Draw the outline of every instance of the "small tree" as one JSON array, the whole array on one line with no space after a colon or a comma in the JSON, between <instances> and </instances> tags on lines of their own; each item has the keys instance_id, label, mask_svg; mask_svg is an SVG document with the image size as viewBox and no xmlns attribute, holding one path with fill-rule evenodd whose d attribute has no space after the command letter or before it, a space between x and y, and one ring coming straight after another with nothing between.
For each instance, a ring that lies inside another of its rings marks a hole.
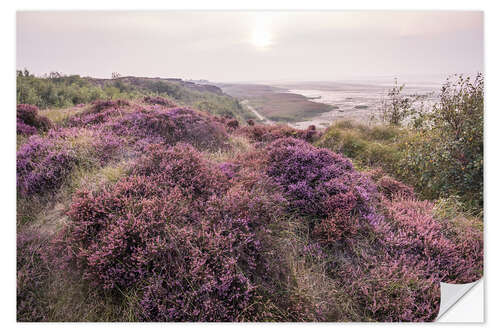
<instances>
[{"instance_id":1,"label":"small tree","mask_svg":"<svg viewBox=\"0 0 500 333\"><path fill-rule=\"evenodd\" d=\"M117 72L113 72L111 76L112 76L112 79L117 79L121 77L121 74Z\"/></svg>"},{"instance_id":2,"label":"small tree","mask_svg":"<svg viewBox=\"0 0 500 333\"><path fill-rule=\"evenodd\" d=\"M406 85L398 85L397 79L395 79L394 87L389 90L387 97L382 100L382 118L384 122L387 122L392 125L402 125L403 122L411 118L415 127L420 127L422 123L422 117L424 109L423 100L426 96L414 94L412 95L406 95L402 93Z\"/></svg>"}]
</instances>

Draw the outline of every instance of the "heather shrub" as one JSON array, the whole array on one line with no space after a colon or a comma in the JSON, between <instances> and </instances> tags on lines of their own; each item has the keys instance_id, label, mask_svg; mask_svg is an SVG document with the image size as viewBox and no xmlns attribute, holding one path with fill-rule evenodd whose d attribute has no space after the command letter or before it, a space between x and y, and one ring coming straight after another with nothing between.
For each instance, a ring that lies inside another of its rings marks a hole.
<instances>
[{"instance_id":1,"label":"heather shrub","mask_svg":"<svg viewBox=\"0 0 500 333\"><path fill-rule=\"evenodd\" d=\"M121 107L128 106L131 104L127 101L122 99L119 99L115 100L97 100L93 102L92 103L92 107L90 111L92 113L97 113L106 109L111 108L117 109Z\"/></svg>"},{"instance_id":2,"label":"heather shrub","mask_svg":"<svg viewBox=\"0 0 500 333\"><path fill-rule=\"evenodd\" d=\"M393 199L396 196L400 196L408 198L415 198L414 190L410 187L400 182L389 176L384 176L379 179L377 183L379 191L385 196L389 199Z\"/></svg>"},{"instance_id":3,"label":"heather shrub","mask_svg":"<svg viewBox=\"0 0 500 333\"><path fill-rule=\"evenodd\" d=\"M37 131L36 127L28 125L18 119L17 120L16 126L17 130L17 134L24 135L28 135L26 136L32 135L37 133Z\"/></svg>"},{"instance_id":4,"label":"heather shrub","mask_svg":"<svg viewBox=\"0 0 500 333\"><path fill-rule=\"evenodd\" d=\"M69 118L68 123L72 126L83 126L94 125L104 123L108 121L115 116L122 114L122 108L130 105L128 101L117 99L119 100L98 100L93 102L91 107L88 109Z\"/></svg>"},{"instance_id":5,"label":"heather shrub","mask_svg":"<svg viewBox=\"0 0 500 333\"><path fill-rule=\"evenodd\" d=\"M27 142L20 147L17 153L17 162L16 166L17 176L17 187L20 194L26 196L37 194L42 194L48 192L52 192L58 189L75 165L77 160L73 152L62 146L56 144L50 139L37 136L31 136Z\"/></svg>"},{"instance_id":6,"label":"heather shrub","mask_svg":"<svg viewBox=\"0 0 500 333\"><path fill-rule=\"evenodd\" d=\"M381 233L385 233L384 244L388 252L396 256L400 253L406 253L405 261L409 265L425 264L423 269L428 277L436 275L439 282L456 283L467 283L475 281L482 276L483 264L483 248L482 231L470 226L459 231L451 226L449 221L440 221L434 218L432 204L426 201L415 201L411 199L399 199L386 204L387 210L388 223Z\"/></svg>"},{"instance_id":7,"label":"heather shrub","mask_svg":"<svg viewBox=\"0 0 500 333\"><path fill-rule=\"evenodd\" d=\"M180 141L192 144L198 148L211 150L220 148L226 146L227 134L222 125L214 121L207 116L204 116L188 108L173 108L169 109L155 108L152 110L137 110L113 121L109 125L112 130L119 135L127 135L146 140L152 143L160 143L173 144Z\"/></svg>"},{"instance_id":8,"label":"heather shrub","mask_svg":"<svg viewBox=\"0 0 500 333\"><path fill-rule=\"evenodd\" d=\"M77 128L62 128L58 130L50 130L44 137L35 135L28 138L25 143L20 146L17 152L16 159L17 185L18 193L23 196L40 195L57 191L76 167L88 169L103 166L113 159L117 157L123 140L108 132L99 131Z\"/></svg>"},{"instance_id":9,"label":"heather shrub","mask_svg":"<svg viewBox=\"0 0 500 333\"><path fill-rule=\"evenodd\" d=\"M18 104L17 107L16 117L17 117L17 134L32 135L39 131L40 132L46 131L53 126L52 125L49 119L38 114L38 109L36 106L27 104Z\"/></svg>"},{"instance_id":10,"label":"heather shrub","mask_svg":"<svg viewBox=\"0 0 500 333\"><path fill-rule=\"evenodd\" d=\"M112 291L137 289L140 296L140 319L150 321L217 321L258 320L260 301L256 289L270 278L271 267L267 264L264 248L269 233L268 226L279 212L282 199L278 196L266 196L256 187L249 189L240 185L230 186L229 180L217 166L201 158L201 154L188 145L179 144L167 150L159 146L152 146L130 175L97 191L82 190L75 196L68 214L72 222L63 231L55 245L58 253L64 253L66 266L82 272L84 278L96 287Z\"/></svg>"},{"instance_id":11,"label":"heather shrub","mask_svg":"<svg viewBox=\"0 0 500 333\"><path fill-rule=\"evenodd\" d=\"M289 200L291 209L300 215L308 215L319 222L312 223L315 232L327 241L334 240L351 233L355 233L358 227L358 217L364 217L373 212L372 201L376 193L376 188L369 178L362 175L354 170L351 162L342 156L331 152L325 149L319 149L301 140L288 138L274 141L268 148L268 163L267 174L283 187L284 193Z\"/></svg>"},{"instance_id":12,"label":"heather shrub","mask_svg":"<svg viewBox=\"0 0 500 333\"><path fill-rule=\"evenodd\" d=\"M239 122L235 119L231 119L226 122L226 126L230 128L231 129L235 129L239 127Z\"/></svg>"},{"instance_id":13,"label":"heather shrub","mask_svg":"<svg viewBox=\"0 0 500 333\"><path fill-rule=\"evenodd\" d=\"M431 280L423 279L421 275L409 265L402 261L386 262L377 261L376 263L367 264L362 268L354 266L348 266L343 274L344 281L350 281L345 284L345 289L353 299L354 303L364 319L369 321L373 320L383 322L412 322L431 321L435 320L439 310L440 297L439 284Z\"/></svg>"},{"instance_id":14,"label":"heather shrub","mask_svg":"<svg viewBox=\"0 0 500 333\"><path fill-rule=\"evenodd\" d=\"M143 98L144 103L155 105L161 105L167 107L176 107L177 105L173 102L165 98L158 96L147 96Z\"/></svg>"},{"instance_id":15,"label":"heather shrub","mask_svg":"<svg viewBox=\"0 0 500 333\"><path fill-rule=\"evenodd\" d=\"M90 129L84 128L73 127L69 128L62 128L55 131L48 131L47 138L73 151L78 159L80 165L90 168L97 166L103 166L113 159L118 159L123 146L126 140L117 136L109 131L98 129Z\"/></svg>"}]
</instances>

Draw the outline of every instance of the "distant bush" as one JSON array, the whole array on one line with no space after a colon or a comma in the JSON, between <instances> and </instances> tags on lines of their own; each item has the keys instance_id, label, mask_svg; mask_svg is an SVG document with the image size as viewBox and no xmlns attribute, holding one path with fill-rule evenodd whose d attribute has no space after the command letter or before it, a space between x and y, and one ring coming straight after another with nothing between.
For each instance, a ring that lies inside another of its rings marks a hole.
<instances>
[{"instance_id":1,"label":"distant bush","mask_svg":"<svg viewBox=\"0 0 500 333\"><path fill-rule=\"evenodd\" d=\"M114 116L120 113L120 109L126 106L131 105L126 101L118 99L119 100L99 100L92 102L92 106L88 109L73 116L68 119L68 124L71 126L80 126L94 125L104 123L110 120Z\"/></svg>"},{"instance_id":2,"label":"distant bush","mask_svg":"<svg viewBox=\"0 0 500 333\"><path fill-rule=\"evenodd\" d=\"M98 113L106 109L112 108L117 109L121 107L128 106L131 104L128 101L120 99L114 100L108 99L110 100L97 100L92 102L92 107L89 112L92 113Z\"/></svg>"},{"instance_id":3,"label":"distant bush","mask_svg":"<svg viewBox=\"0 0 500 333\"><path fill-rule=\"evenodd\" d=\"M403 92L405 85L398 85L397 80L395 80L394 87L390 89L387 95L387 99L382 100L382 119L392 125L402 125L404 121L413 121L413 124L419 124L418 119L415 123L416 119L420 118L423 112L423 100L425 96L419 95L411 95L403 94Z\"/></svg>"},{"instance_id":4,"label":"distant bush","mask_svg":"<svg viewBox=\"0 0 500 333\"><path fill-rule=\"evenodd\" d=\"M53 76L45 78L38 78L31 74L26 70L17 72L17 103L22 104L32 104L43 109L51 107L67 107L83 103L88 103L94 100L107 97L105 91L98 86L94 85L87 80L76 75L72 76Z\"/></svg>"},{"instance_id":5,"label":"distant bush","mask_svg":"<svg viewBox=\"0 0 500 333\"><path fill-rule=\"evenodd\" d=\"M205 88L195 87L181 82L175 82L167 80L132 77L118 77L111 80L96 79L74 75L64 75L54 72L42 77L36 77L27 70L22 71L18 70L16 79L17 97L17 104L32 104L42 109L53 108L65 108L88 103L98 100L142 98L145 103L171 107L179 105L186 105L219 116L233 117L241 121L254 118L254 114L243 108L235 98L221 93L214 87L209 86Z\"/></svg>"},{"instance_id":6,"label":"distant bush","mask_svg":"<svg viewBox=\"0 0 500 333\"><path fill-rule=\"evenodd\" d=\"M145 96L143 99L144 102L148 104L159 105L165 106L168 107L176 107L177 105L171 101L165 98L158 96Z\"/></svg>"}]
</instances>

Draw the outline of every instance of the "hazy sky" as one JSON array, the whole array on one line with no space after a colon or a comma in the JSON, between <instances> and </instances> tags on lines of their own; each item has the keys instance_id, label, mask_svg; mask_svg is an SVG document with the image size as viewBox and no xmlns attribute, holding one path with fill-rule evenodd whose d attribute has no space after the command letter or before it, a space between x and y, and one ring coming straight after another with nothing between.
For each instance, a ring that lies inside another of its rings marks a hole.
<instances>
[{"instance_id":1,"label":"hazy sky","mask_svg":"<svg viewBox=\"0 0 500 333\"><path fill-rule=\"evenodd\" d=\"M411 11L401 12L391 11L257 12L215 11L109 12L46 12L17 12L17 69L26 68L37 74L53 71L99 77L110 77L112 72L128 75L159 77L179 77L187 79L207 79L213 81L323 80L332 80L383 75L392 76L419 74L444 74L483 71L483 16L481 12Z\"/></svg>"}]
</instances>

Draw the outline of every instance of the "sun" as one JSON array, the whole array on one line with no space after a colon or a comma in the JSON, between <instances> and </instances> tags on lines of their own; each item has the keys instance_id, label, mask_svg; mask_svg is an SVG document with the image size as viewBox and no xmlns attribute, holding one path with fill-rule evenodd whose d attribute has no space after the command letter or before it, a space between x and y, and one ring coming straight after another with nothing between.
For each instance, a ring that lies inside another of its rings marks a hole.
<instances>
[{"instance_id":1,"label":"sun","mask_svg":"<svg viewBox=\"0 0 500 333\"><path fill-rule=\"evenodd\" d=\"M272 38L270 33L263 27L258 27L257 25L254 30L252 36L252 42L256 47L261 48L265 48L269 47L272 43Z\"/></svg>"},{"instance_id":2,"label":"sun","mask_svg":"<svg viewBox=\"0 0 500 333\"><path fill-rule=\"evenodd\" d=\"M253 27L251 39L251 43L256 47L260 49L265 49L273 44L273 37L271 33L271 18L269 15L259 14L255 19Z\"/></svg>"}]
</instances>

